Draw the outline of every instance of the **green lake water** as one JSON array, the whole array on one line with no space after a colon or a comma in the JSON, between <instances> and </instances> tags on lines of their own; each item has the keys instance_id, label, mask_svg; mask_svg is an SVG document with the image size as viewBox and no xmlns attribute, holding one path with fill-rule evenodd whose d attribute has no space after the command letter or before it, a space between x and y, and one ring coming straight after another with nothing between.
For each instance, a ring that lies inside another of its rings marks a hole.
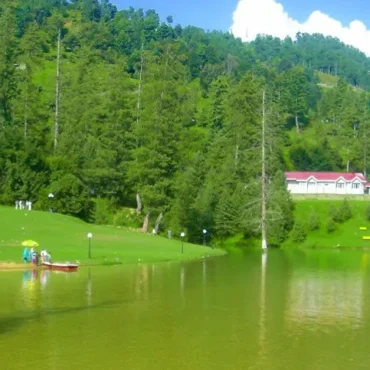
<instances>
[{"instance_id":1,"label":"green lake water","mask_svg":"<svg viewBox=\"0 0 370 370\"><path fill-rule=\"evenodd\" d=\"M315 370L370 369L370 256L367 252L334 250L326 251L289 252L270 250L266 253L253 252L182 264L177 263L85 268L76 273L36 272L0 272L0 369L5 370L59 370L82 369L96 370L145 369L211 369Z\"/></svg>"}]
</instances>

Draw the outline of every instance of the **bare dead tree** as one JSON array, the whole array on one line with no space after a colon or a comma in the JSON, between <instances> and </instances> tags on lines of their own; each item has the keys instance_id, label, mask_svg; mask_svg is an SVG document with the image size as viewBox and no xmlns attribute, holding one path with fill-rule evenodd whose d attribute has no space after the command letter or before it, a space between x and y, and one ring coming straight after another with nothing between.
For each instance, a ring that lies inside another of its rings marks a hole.
<instances>
[{"instance_id":1,"label":"bare dead tree","mask_svg":"<svg viewBox=\"0 0 370 370\"><path fill-rule=\"evenodd\" d=\"M56 80L56 84L55 105L55 116L54 135L54 150L57 148L59 135L59 114L60 92L60 57L61 35L61 29L60 27L58 31L57 50L57 59Z\"/></svg>"},{"instance_id":2,"label":"bare dead tree","mask_svg":"<svg viewBox=\"0 0 370 370\"><path fill-rule=\"evenodd\" d=\"M150 212L147 212L146 216L145 216L142 228L142 232L147 234L149 225L150 217Z\"/></svg>"},{"instance_id":3,"label":"bare dead tree","mask_svg":"<svg viewBox=\"0 0 370 370\"><path fill-rule=\"evenodd\" d=\"M159 228L160 224L163 218L163 213L161 212L156 221L155 226L155 232L157 235Z\"/></svg>"},{"instance_id":4,"label":"bare dead tree","mask_svg":"<svg viewBox=\"0 0 370 370\"><path fill-rule=\"evenodd\" d=\"M139 215L141 213L142 207L141 198L139 193L137 193L136 196L137 206L136 211Z\"/></svg>"},{"instance_id":5,"label":"bare dead tree","mask_svg":"<svg viewBox=\"0 0 370 370\"><path fill-rule=\"evenodd\" d=\"M261 152L262 156L261 177L261 195L262 199L261 204L262 207L261 212L261 227L262 245L262 249L267 249L266 223L266 169L265 146L265 90L263 90L262 103L262 135Z\"/></svg>"}]
</instances>

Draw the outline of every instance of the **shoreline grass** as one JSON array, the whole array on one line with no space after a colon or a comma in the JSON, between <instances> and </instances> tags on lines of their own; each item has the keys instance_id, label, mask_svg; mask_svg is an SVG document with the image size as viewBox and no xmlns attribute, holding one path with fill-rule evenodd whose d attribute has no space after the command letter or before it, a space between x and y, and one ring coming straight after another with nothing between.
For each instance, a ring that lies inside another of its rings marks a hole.
<instances>
[{"instance_id":1,"label":"shoreline grass","mask_svg":"<svg viewBox=\"0 0 370 370\"><path fill-rule=\"evenodd\" d=\"M148 234L144 234L119 228L89 224L70 216L36 211L22 211L7 207L0 207L0 221L2 226L0 233L0 269L5 269L5 264L25 266L26 269L27 264L23 264L22 257L24 247L20 246L23 240L31 239L40 243L40 249L44 248L51 253L53 262L79 262L81 266L90 265L114 265L132 263L146 263L176 261L185 261L225 255L227 251L192 244L184 242L184 254L181 253L181 241ZM88 240L87 235L90 231L93 235L91 242L91 259L88 258Z\"/></svg>"}]
</instances>

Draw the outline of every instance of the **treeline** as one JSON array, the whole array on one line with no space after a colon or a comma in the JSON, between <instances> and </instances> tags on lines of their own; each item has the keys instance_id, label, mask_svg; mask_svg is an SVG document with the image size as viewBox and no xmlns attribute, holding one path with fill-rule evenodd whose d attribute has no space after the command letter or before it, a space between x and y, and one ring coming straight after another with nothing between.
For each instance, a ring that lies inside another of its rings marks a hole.
<instances>
[{"instance_id":1,"label":"treeline","mask_svg":"<svg viewBox=\"0 0 370 370\"><path fill-rule=\"evenodd\" d=\"M370 59L363 53L353 47L347 46L338 39L330 36L326 37L321 34L313 34L313 35L298 33L295 41L288 37L283 40L270 36L259 36L248 46L252 49L257 60L274 66L277 70L281 72L291 68L294 66L301 65L310 70L323 72L330 75L342 77L349 84L366 89L370 89Z\"/></svg>"},{"instance_id":2,"label":"treeline","mask_svg":"<svg viewBox=\"0 0 370 370\"><path fill-rule=\"evenodd\" d=\"M48 194L53 192L53 209L94 222L107 223L117 208L127 207L138 208L136 216L119 217L121 224L147 221L144 227L158 225L160 232L186 230L188 239L196 243L202 239L201 230L205 228L215 238L224 239L239 233L249 240L259 238L261 223L261 156L263 111L266 120L267 213L269 244L278 245L286 239L294 224L292 202L286 191L282 172L286 169L367 170L369 99L367 92L354 89L341 80L331 90L319 88L316 72L320 55L312 41L311 64L297 57L297 49L307 54L310 49L302 47L300 39L290 49L285 47L286 40L273 50L270 37L261 38L247 45L225 32L206 32L200 28L175 26L170 16L163 23L153 10L146 11L131 9L119 11L107 1L87 0L62 1L38 0L4 1L0 7L0 203L11 204L17 199L30 199L41 209L50 209ZM342 61L352 59L355 70L359 63L368 63L359 52L341 45L336 50ZM349 79L343 63L338 60L337 74ZM263 90L267 96L263 103Z\"/></svg>"}]
</instances>

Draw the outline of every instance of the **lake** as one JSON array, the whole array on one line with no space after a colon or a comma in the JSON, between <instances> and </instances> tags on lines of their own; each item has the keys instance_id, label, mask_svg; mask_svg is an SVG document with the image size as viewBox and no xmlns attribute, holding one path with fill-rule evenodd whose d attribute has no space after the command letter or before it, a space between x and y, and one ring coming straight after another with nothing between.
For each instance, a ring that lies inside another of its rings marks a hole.
<instances>
[{"instance_id":1,"label":"lake","mask_svg":"<svg viewBox=\"0 0 370 370\"><path fill-rule=\"evenodd\" d=\"M127 369L213 369L314 370L369 369L370 317L370 254L364 251L330 250L290 251L270 250L266 253L259 252L237 253L198 262L132 265L112 267L81 268L78 273L61 273L45 271L0 272L0 338L1 370L16 370Z\"/></svg>"}]
</instances>

